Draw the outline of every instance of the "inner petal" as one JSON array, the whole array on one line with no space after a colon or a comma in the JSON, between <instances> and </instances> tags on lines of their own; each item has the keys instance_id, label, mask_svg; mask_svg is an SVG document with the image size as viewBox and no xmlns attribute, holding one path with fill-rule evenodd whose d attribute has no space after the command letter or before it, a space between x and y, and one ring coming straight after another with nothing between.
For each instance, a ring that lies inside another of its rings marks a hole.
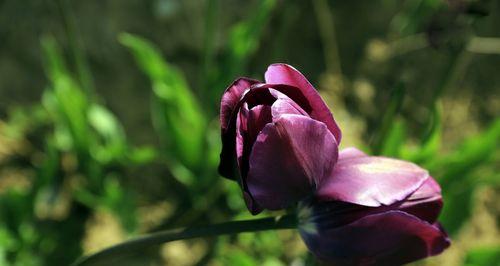
<instances>
[{"instance_id":1,"label":"inner petal","mask_svg":"<svg viewBox=\"0 0 500 266\"><path fill-rule=\"evenodd\" d=\"M272 111L273 121L276 121L281 115L286 114L293 114L302 115L308 117L310 117L309 116L306 111L301 108L298 104L286 95L280 92L273 89L269 89L270 93L277 99L273 104L272 107Z\"/></svg>"},{"instance_id":2,"label":"inner petal","mask_svg":"<svg viewBox=\"0 0 500 266\"><path fill-rule=\"evenodd\" d=\"M258 105L248 110L248 104L245 103L240 110L237 120L237 129L236 150L241 176L245 178L248 171L248 160L253 145L258 135L267 123L272 122L271 106L265 105Z\"/></svg>"}]
</instances>

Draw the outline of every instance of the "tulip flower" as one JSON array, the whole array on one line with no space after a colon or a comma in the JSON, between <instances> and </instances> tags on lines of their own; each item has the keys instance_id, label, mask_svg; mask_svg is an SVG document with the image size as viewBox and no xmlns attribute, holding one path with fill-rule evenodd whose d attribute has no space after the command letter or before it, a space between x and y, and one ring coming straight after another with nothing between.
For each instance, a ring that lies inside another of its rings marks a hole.
<instances>
[{"instance_id":1,"label":"tulip flower","mask_svg":"<svg viewBox=\"0 0 500 266\"><path fill-rule=\"evenodd\" d=\"M189 238L246 232L297 228L310 251L321 261L328 265L379 265L390 266L403 264L440 253L450 245L448 237L437 221L443 204L440 187L427 171L412 163L383 157L368 156L354 147L338 151L341 133L330 111L317 92L302 74L292 67L284 64L275 64L270 66L265 74L265 83L247 78L239 78L227 88L222 97L220 114L222 147L219 171L224 177L239 181L248 209L255 215L264 209L275 210L287 208L298 203L298 213L275 217L210 225L200 228L187 228L157 233L117 245L81 259L76 265L93 265L97 262L114 259L114 255L128 253L135 248Z\"/></svg>"},{"instance_id":2,"label":"tulip flower","mask_svg":"<svg viewBox=\"0 0 500 266\"><path fill-rule=\"evenodd\" d=\"M222 96L220 113L222 142L223 146L219 168L221 175L239 182L249 210L255 215L264 209L275 210L286 208L313 193L325 177L331 176L338 154L338 145L341 139L341 133L330 111L315 89L301 73L289 65L281 64L270 65L265 75L265 83L247 78L236 79L226 90Z\"/></svg>"},{"instance_id":3,"label":"tulip flower","mask_svg":"<svg viewBox=\"0 0 500 266\"><path fill-rule=\"evenodd\" d=\"M314 197L301 203L299 207L299 230L307 246L318 259L330 265L400 265L440 253L451 244L446 234L436 221L442 207L442 199L439 185L434 180L427 171L409 162L381 157L368 156L356 149L350 148L341 151L332 175L321 183Z\"/></svg>"}]
</instances>

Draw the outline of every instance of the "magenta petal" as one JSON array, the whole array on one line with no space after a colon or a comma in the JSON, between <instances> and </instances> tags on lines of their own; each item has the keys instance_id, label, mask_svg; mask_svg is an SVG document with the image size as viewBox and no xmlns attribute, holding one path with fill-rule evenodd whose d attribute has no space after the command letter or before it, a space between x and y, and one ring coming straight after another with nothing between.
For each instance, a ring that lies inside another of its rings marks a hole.
<instances>
[{"instance_id":1,"label":"magenta petal","mask_svg":"<svg viewBox=\"0 0 500 266\"><path fill-rule=\"evenodd\" d=\"M367 157L351 157L339 159L331 176L324 180L324 182L320 185L316 195L322 201L330 201L337 200L365 206L376 207L383 205L389 205L404 199L417 190L429 177L428 172L414 164L399 160L382 157L365 156Z\"/></svg>"},{"instance_id":2,"label":"magenta petal","mask_svg":"<svg viewBox=\"0 0 500 266\"><path fill-rule=\"evenodd\" d=\"M246 184L250 193L256 202L264 208L273 210L285 208L311 194L324 177L330 176L338 156L337 141L323 123L301 115L283 115L275 123L266 125L257 138L250 156L249 169Z\"/></svg>"},{"instance_id":3,"label":"magenta petal","mask_svg":"<svg viewBox=\"0 0 500 266\"><path fill-rule=\"evenodd\" d=\"M335 137L338 143L340 143L341 137L341 131L334 119L328 107L321 98L321 97L315 89L305 77L296 69L286 64L274 64L269 66L265 74L266 83L275 84L283 84L299 88L308 101L312 108L311 117L317 120L324 122Z\"/></svg>"},{"instance_id":4,"label":"magenta petal","mask_svg":"<svg viewBox=\"0 0 500 266\"><path fill-rule=\"evenodd\" d=\"M292 102L289 101L284 99L280 99L275 101L272 106L272 116L274 121L275 121L281 117L281 115L288 114L294 114L308 117L310 116L298 106Z\"/></svg>"},{"instance_id":5,"label":"magenta petal","mask_svg":"<svg viewBox=\"0 0 500 266\"><path fill-rule=\"evenodd\" d=\"M437 219L442 208L443 204L441 193L441 190L437 182L430 176L417 190L401 203L401 205L397 207L399 209L412 214L430 223L434 223Z\"/></svg>"},{"instance_id":6,"label":"magenta petal","mask_svg":"<svg viewBox=\"0 0 500 266\"><path fill-rule=\"evenodd\" d=\"M267 124L272 122L272 114L271 107L266 105L259 105L250 109L247 124L248 137L247 142L253 144L257 138L257 137L261 131L265 126ZM250 149L251 151L251 146Z\"/></svg>"},{"instance_id":7,"label":"magenta petal","mask_svg":"<svg viewBox=\"0 0 500 266\"><path fill-rule=\"evenodd\" d=\"M276 121L281 115L286 114L294 114L301 115L309 117L309 116L306 111L302 109L299 105L287 96L284 94L280 92L273 89L269 89L270 91L277 99L272 105L272 116L274 121Z\"/></svg>"},{"instance_id":8,"label":"magenta petal","mask_svg":"<svg viewBox=\"0 0 500 266\"><path fill-rule=\"evenodd\" d=\"M308 247L318 258L327 262L342 265L400 265L440 253L450 245L449 239L439 226L428 223L412 215L399 211L390 211L383 213L366 216L347 225L314 232L301 230L301 234Z\"/></svg>"},{"instance_id":9,"label":"magenta petal","mask_svg":"<svg viewBox=\"0 0 500 266\"><path fill-rule=\"evenodd\" d=\"M219 173L223 176L230 179L235 179L237 178L235 154L235 135L236 111L238 104L241 104L240 101L244 94L251 86L259 83L259 81L247 78L239 78L232 83L225 91L221 99L220 114L222 148L220 156Z\"/></svg>"},{"instance_id":10,"label":"magenta petal","mask_svg":"<svg viewBox=\"0 0 500 266\"><path fill-rule=\"evenodd\" d=\"M247 78L239 78L232 83L225 91L223 95L221 100L220 113L220 120L221 126L223 130L227 129L230 120L233 112L235 108L242 96L245 90L249 89L253 85L259 83L259 81Z\"/></svg>"},{"instance_id":11,"label":"magenta petal","mask_svg":"<svg viewBox=\"0 0 500 266\"><path fill-rule=\"evenodd\" d=\"M366 157L369 156L365 154L365 153L358 149L353 147L349 147L344 149L339 152L339 160L355 158L360 157Z\"/></svg>"},{"instance_id":12,"label":"magenta petal","mask_svg":"<svg viewBox=\"0 0 500 266\"><path fill-rule=\"evenodd\" d=\"M236 154L238 161L241 177L245 179L248 171L248 159L253 145L258 135L267 123L272 122L271 107L264 105L258 105L249 110L247 104L244 104L240 109L237 119L236 150Z\"/></svg>"}]
</instances>

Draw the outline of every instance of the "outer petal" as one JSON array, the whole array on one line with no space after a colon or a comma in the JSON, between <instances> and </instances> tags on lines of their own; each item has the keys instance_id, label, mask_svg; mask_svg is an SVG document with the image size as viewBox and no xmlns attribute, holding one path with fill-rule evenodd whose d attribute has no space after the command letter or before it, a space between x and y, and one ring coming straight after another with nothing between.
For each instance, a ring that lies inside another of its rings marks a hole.
<instances>
[{"instance_id":1,"label":"outer petal","mask_svg":"<svg viewBox=\"0 0 500 266\"><path fill-rule=\"evenodd\" d=\"M430 224L412 215L399 211L390 211L383 213L370 215L344 226L327 229L313 233L301 230L301 234L309 249L321 260L337 265L400 265L440 253L450 245L449 239L439 226Z\"/></svg>"},{"instance_id":2,"label":"outer petal","mask_svg":"<svg viewBox=\"0 0 500 266\"><path fill-rule=\"evenodd\" d=\"M443 205L440 186L431 176L422 184L423 185L401 203L398 209L403 210L416 216L430 223L436 222Z\"/></svg>"},{"instance_id":3,"label":"outer petal","mask_svg":"<svg viewBox=\"0 0 500 266\"><path fill-rule=\"evenodd\" d=\"M253 103L252 107L258 104L259 100L263 103L268 102L271 104L275 99L269 92L267 88L255 88L259 85L258 81L245 78L240 78L227 88L222 98L221 105L221 130L222 148L220 156L220 162L218 170L221 175L227 178L235 180L238 178L238 173L236 167L236 133L236 123L238 111L246 101ZM252 84L249 91L246 86Z\"/></svg>"},{"instance_id":4,"label":"outer petal","mask_svg":"<svg viewBox=\"0 0 500 266\"><path fill-rule=\"evenodd\" d=\"M245 90L249 89L253 85L259 83L259 81L243 77L236 80L226 89L223 95L221 100L220 113L220 121L222 130L226 130L232 115Z\"/></svg>"},{"instance_id":5,"label":"outer petal","mask_svg":"<svg viewBox=\"0 0 500 266\"><path fill-rule=\"evenodd\" d=\"M264 208L273 210L285 208L303 198L311 194L324 177L330 176L338 156L338 149L336 140L323 123L301 115L283 115L275 123L266 125L258 137L253 147L250 157L248 175L246 181L248 191L257 203Z\"/></svg>"},{"instance_id":6,"label":"outer petal","mask_svg":"<svg viewBox=\"0 0 500 266\"><path fill-rule=\"evenodd\" d=\"M367 156L365 157L356 157L340 158L336 165L332 175L327 178L320 186L316 194L319 200L324 201L329 201L338 200L365 206L376 207L382 205L390 205L406 198L417 190L429 177L428 172L414 164L399 160L380 157Z\"/></svg>"},{"instance_id":7,"label":"outer petal","mask_svg":"<svg viewBox=\"0 0 500 266\"><path fill-rule=\"evenodd\" d=\"M239 99L234 106L221 104L221 124L222 150L220 156L219 173L227 178L235 180L238 179L237 162L235 158L240 157L237 150L241 148L236 146L238 138L243 138L243 135L239 134L238 130L242 130L242 127L236 125L239 119L248 115L249 110L257 106L271 106L278 98L283 99L291 99L277 90L272 89L268 84L254 83L250 88L245 90L245 84L250 83L249 79L241 78L233 83L226 91L226 93L223 97L223 103L225 98L230 99L226 102L233 103L231 99L235 100L235 95L238 95L238 91L244 90ZM298 101L305 101L300 92L293 90L298 90L297 88L285 85L276 85L280 90L286 92L290 92ZM227 121L223 122L227 119L223 119L223 106L230 106L232 113ZM246 128L246 122L239 124Z\"/></svg>"},{"instance_id":8,"label":"outer petal","mask_svg":"<svg viewBox=\"0 0 500 266\"><path fill-rule=\"evenodd\" d=\"M341 131L334 119L329 109L318 93L305 77L296 69L286 64L274 64L269 66L265 74L266 83L275 84L284 84L296 87L300 89L302 93L306 98L312 108L311 117L317 120L324 122L335 137L338 143L340 143L341 137Z\"/></svg>"},{"instance_id":9,"label":"outer petal","mask_svg":"<svg viewBox=\"0 0 500 266\"><path fill-rule=\"evenodd\" d=\"M238 110L242 108L243 104L247 104L247 110L259 105L267 105L271 106L278 98L283 99L287 98L298 104L306 113L312 110L306 98L298 88L291 86L280 84L262 84L255 80L250 80L245 78L241 78L233 83L225 92L221 106L221 126L222 148L220 158L219 173L227 178L236 180L238 177L238 173L236 170L236 156L235 152L236 124ZM250 84L251 82L255 82L249 89L245 89L246 85ZM238 100L234 106L234 101L239 94ZM232 109L232 113L228 112ZM240 95L241 89L243 91Z\"/></svg>"}]
</instances>

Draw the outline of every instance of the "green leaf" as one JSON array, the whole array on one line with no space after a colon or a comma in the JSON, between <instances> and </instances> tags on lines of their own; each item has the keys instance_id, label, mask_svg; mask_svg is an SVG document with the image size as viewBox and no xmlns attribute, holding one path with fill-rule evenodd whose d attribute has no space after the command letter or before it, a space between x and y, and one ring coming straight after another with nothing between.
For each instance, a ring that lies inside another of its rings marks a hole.
<instances>
[{"instance_id":1,"label":"green leaf","mask_svg":"<svg viewBox=\"0 0 500 266\"><path fill-rule=\"evenodd\" d=\"M248 58L257 50L261 36L270 18L272 12L277 2L276 0L260 0L257 7L255 8L256 12L249 12L250 16L249 18L237 24L231 29L229 37L229 64L228 69L231 71L228 74L230 79L233 79L236 74L240 73Z\"/></svg>"},{"instance_id":2,"label":"green leaf","mask_svg":"<svg viewBox=\"0 0 500 266\"><path fill-rule=\"evenodd\" d=\"M415 0L413 1L407 1L405 5L406 6L405 10L396 16L392 22L391 28L400 34L405 36L417 33L425 23L428 23L429 17L431 17L438 8L443 4L442 1L436 0Z\"/></svg>"},{"instance_id":3,"label":"green leaf","mask_svg":"<svg viewBox=\"0 0 500 266\"><path fill-rule=\"evenodd\" d=\"M431 172L435 170L444 169L444 173L440 173L440 183L445 187L450 183L459 181L461 176L464 176L479 166L489 162L500 143L500 118L492 122L492 123L484 132L470 137L463 142L453 153L448 156L444 157L429 164Z\"/></svg>"},{"instance_id":4,"label":"green leaf","mask_svg":"<svg viewBox=\"0 0 500 266\"><path fill-rule=\"evenodd\" d=\"M403 145L407 138L406 131L406 125L402 120L396 118L389 130L381 147L380 154L385 156L394 157L400 157L401 147L402 149Z\"/></svg>"},{"instance_id":5,"label":"green leaf","mask_svg":"<svg viewBox=\"0 0 500 266\"><path fill-rule=\"evenodd\" d=\"M441 223L450 235L455 235L466 221L468 220L472 212L473 200L473 194L476 187L475 183L465 180L459 183L455 183L451 186L447 187L445 191L443 191L443 201L445 202L439 219Z\"/></svg>"},{"instance_id":6,"label":"green leaf","mask_svg":"<svg viewBox=\"0 0 500 266\"><path fill-rule=\"evenodd\" d=\"M450 234L455 234L470 216L471 212L472 196L476 187L484 181L494 183L495 179L495 174L491 177L484 177L485 173L479 169L480 166L495 165L494 156L500 142L500 118L492 123L488 129L481 133L466 139L452 154L430 164L431 173L435 176L442 187L445 205L441 217L441 221Z\"/></svg>"},{"instance_id":7,"label":"green leaf","mask_svg":"<svg viewBox=\"0 0 500 266\"><path fill-rule=\"evenodd\" d=\"M124 227L128 232L132 232L136 229L137 223L136 213L133 211L136 209L135 202L131 193L131 192L121 186L117 179L113 177L109 177L105 179L103 200L106 207L118 217Z\"/></svg>"},{"instance_id":8,"label":"green leaf","mask_svg":"<svg viewBox=\"0 0 500 266\"><path fill-rule=\"evenodd\" d=\"M121 125L113 114L108 110L102 106L94 104L89 107L88 114L89 124L97 133L100 136L99 143L94 143L91 150L92 155L99 161L105 164L110 162L110 161L123 159L127 153L127 143L124 131Z\"/></svg>"},{"instance_id":9,"label":"green leaf","mask_svg":"<svg viewBox=\"0 0 500 266\"><path fill-rule=\"evenodd\" d=\"M219 100L223 89L233 80L244 73L248 62L252 55L257 51L262 37L265 31L273 11L277 4L278 0L258 0L252 9L253 11L247 12L248 17L231 27L228 38L227 48L222 59L221 67L210 70L210 79L207 83L210 90L210 100L214 105L219 103L213 102Z\"/></svg>"},{"instance_id":10,"label":"green leaf","mask_svg":"<svg viewBox=\"0 0 500 266\"><path fill-rule=\"evenodd\" d=\"M250 12L251 16L246 20L235 25L231 30L229 38L229 44L233 66L241 64L248 55L254 52L258 47L259 40L263 30L269 19L272 11L276 4L277 0L260 0L257 9L259 12Z\"/></svg>"},{"instance_id":11,"label":"green leaf","mask_svg":"<svg viewBox=\"0 0 500 266\"><path fill-rule=\"evenodd\" d=\"M432 115L428 127L429 129L421 144L416 148L411 150L409 149L404 149L403 151L402 158L421 164L434 160L435 157L441 146L442 124L441 114L442 112L440 104L438 103L433 107L432 111Z\"/></svg>"},{"instance_id":12,"label":"green leaf","mask_svg":"<svg viewBox=\"0 0 500 266\"><path fill-rule=\"evenodd\" d=\"M232 251L225 255L222 259L224 265L234 265L251 266L258 265L257 261L250 255L240 250L232 250Z\"/></svg>"},{"instance_id":13,"label":"green leaf","mask_svg":"<svg viewBox=\"0 0 500 266\"><path fill-rule=\"evenodd\" d=\"M45 68L48 76L51 81L51 89L44 92L43 99L43 105L51 112L55 119L56 123L56 130L67 130L71 137L71 144L81 156L86 157L90 143L90 131L88 127L87 120L88 100L86 96L80 89L77 83L71 77L67 69L59 48L53 38L45 37L42 41L42 47L44 48Z\"/></svg>"},{"instance_id":14,"label":"green leaf","mask_svg":"<svg viewBox=\"0 0 500 266\"><path fill-rule=\"evenodd\" d=\"M205 133L207 121L201 109L198 101L190 90L184 77L178 70L163 60L160 52L157 47L145 39L126 33L122 33L119 38L120 42L132 52L139 66L151 80L153 91L153 109L152 113L154 122L161 139L166 143L166 149L167 154L176 159L190 169L195 169L200 166L204 158Z\"/></svg>"},{"instance_id":15,"label":"green leaf","mask_svg":"<svg viewBox=\"0 0 500 266\"><path fill-rule=\"evenodd\" d=\"M495 246L490 246L478 247L473 249L468 252L466 256L465 265L470 266L491 266L500 265L500 244Z\"/></svg>"},{"instance_id":16,"label":"green leaf","mask_svg":"<svg viewBox=\"0 0 500 266\"><path fill-rule=\"evenodd\" d=\"M143 164L149 163L158 157L157 150L152 147L146 147L148 146L145 147L139 147L131 149L127 152L127 157L132 163L140 165Z\"/></svg>"},{"instance_id":17,"label":"green leaf","mask_svg":"<svg viewBox=\"0 0 500 266\"><path fill-rule=\"evenodd\" d=\"M404 133L401 125L395 125L396 118L403 103L404 98L406 91L404 83L400 82L393 88L387 109L386 109L379 127L375 135L373 143L373 149L375 154L381 154L385 146L389 146L385 149L394 149L389 152L394 152L393 150L396 148L393 143L386 144L386 142L393 142L402 143L402 138L404 138Z\"/></svg>"}]
</instances>

